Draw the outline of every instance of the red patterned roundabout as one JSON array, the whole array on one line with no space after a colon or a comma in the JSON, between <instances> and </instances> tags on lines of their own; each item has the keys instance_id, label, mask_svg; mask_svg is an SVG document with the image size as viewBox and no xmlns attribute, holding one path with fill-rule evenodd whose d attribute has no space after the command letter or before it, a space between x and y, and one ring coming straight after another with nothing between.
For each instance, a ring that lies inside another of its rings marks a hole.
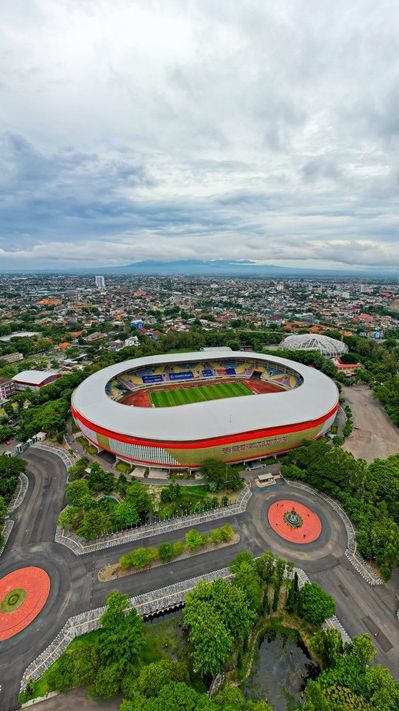
<instances>
[{"instance_id":1,"label":"red patterned roundabout","mask_svg":"<svg viewBox=\"0 0 399 711\"><path fill-rule=\"evenodd\" d=\"M0 579L0 640L5 640L17 634L27 627L36 617L44 607L50 591L50 579L48 575L43 569L36 567L25 567L16 570Z\"/></svg>"},{"instance_id":2,"label":"red patterned roundabout","mask_svg":"<svg viewBox=\"0 0 399 711\"><path fill-rule=\"evenodd\" d=\"M271 505L268 510L268 521L274 532L287 541L297 544L305 544L310 543L318 539L321 533L322 527L321 521L318 515L305 505L293 500L278 500Z\"/></svg>"}]
</instances>

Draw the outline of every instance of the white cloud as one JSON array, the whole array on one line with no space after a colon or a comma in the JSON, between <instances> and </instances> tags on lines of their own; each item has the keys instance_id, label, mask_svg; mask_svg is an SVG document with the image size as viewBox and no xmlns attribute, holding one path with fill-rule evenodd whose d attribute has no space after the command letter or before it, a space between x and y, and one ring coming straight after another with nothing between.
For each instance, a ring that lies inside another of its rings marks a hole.
<instances>
[{"instance_id":1,"label":"white cloud","mask_svg":"<svg viewBox=\"0 0 399 711\"><path fill-rule=\"evenodd\" d=\"M273 262L319 260L321 264L399 264L397 192L399 169L397 161L398 124L399 15L395 2L363 0L326 4L319 1L207 0L145 0L3 0L0 29L0 131L4 136L0 185L0 260L13 266L31 258L35 265L54 263L125 263L148 257L256 258Z\"/></svg>"}]
</instances>

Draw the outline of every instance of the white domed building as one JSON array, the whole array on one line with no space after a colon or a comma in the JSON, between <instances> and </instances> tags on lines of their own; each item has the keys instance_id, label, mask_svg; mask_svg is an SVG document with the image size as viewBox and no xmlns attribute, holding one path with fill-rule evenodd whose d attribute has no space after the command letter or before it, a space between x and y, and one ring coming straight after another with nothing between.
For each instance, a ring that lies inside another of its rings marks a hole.
<instances>
[{"instance_id":1,"label":"white domed building","mask_svg":"<svg viewBox=\"0 0 399 711\"><path fill-rule=\"evenodd\" d=\"M348 352L348 346L343 342L325 335L309 333L307 334L293 334L288 336L282 341L281 345L284 349L289 350L318 351L324 356L334 358Z\"/></svg>"}]
</instances>

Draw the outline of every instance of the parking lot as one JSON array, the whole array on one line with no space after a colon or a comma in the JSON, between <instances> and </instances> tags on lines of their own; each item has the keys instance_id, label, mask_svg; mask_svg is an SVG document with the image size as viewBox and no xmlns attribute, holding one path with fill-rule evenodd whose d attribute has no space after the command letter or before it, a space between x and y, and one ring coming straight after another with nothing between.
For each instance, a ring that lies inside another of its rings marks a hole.
<instances>
[{"instance_id":1,"label":"parking lot","mask_svg":"<svg viewBox=\"0 0 399 711\"><path fill-rule=\"evenodd\" d=\"M352 411L353 417L353 430L351 434L346 440L343 446L345 450L351 453L357 458L364 458L368 463L377 458L385 458L399 452L399 430L394 426L369 387L365 385L355 385L350 387L342 386L342 392Z\"/></svg>"}]
</instances>

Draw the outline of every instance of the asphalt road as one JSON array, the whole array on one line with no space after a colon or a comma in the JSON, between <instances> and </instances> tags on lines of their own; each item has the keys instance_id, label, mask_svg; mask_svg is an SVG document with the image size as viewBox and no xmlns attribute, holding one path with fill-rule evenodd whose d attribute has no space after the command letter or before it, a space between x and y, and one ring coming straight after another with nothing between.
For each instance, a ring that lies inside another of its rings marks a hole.
<instances>
[{"instance_id":1,"label":"asphalt road","mask_svg":"<svg viewBox=\"0 0 399 711\"><path fill-rule=\"evenodd\" d=\"M68 617L103 604L109 592L116 589L134 596L226 566L240 549L247 549L256 554L269 549L301 566L313 581L318 582L333 595L337 603L337 615L350 635L372 632L378 652L378 660L398 677L399 661L399 625L396 619L396 604L393 585L371 589L354 570L345 557L346 534L340 518L317 495L311 496L285 484L254 493L244 514L223 521L230 521L241 538L238 544L106 583L98 582L97 573L106 563L114 562L124 553L140 544L128 544L77 557L67 548L54 542L57 517L63 506L66 477L65 465L56 455L42 450L31 449L27 454L29 485L27 495L17 513L15 525L0 562L0 577L23 565L36 565L45 569L51 578L51 590L44 609L28 628L12 638L0 644L0 711L11 711L16 708L20 679L25 668L54 638ZM269 527L266 514L268 505L282 495L311 505L322 519L323 531L318 541L302 546L284 542ZM172 541L183 537L185 530L181 530L167 534L167 539ZM145 540L145 545L157 545L164 537L156 536ZM217 523L211 522L197 527L203 531L210 531Z\"/></svg>"}]
</instances>

